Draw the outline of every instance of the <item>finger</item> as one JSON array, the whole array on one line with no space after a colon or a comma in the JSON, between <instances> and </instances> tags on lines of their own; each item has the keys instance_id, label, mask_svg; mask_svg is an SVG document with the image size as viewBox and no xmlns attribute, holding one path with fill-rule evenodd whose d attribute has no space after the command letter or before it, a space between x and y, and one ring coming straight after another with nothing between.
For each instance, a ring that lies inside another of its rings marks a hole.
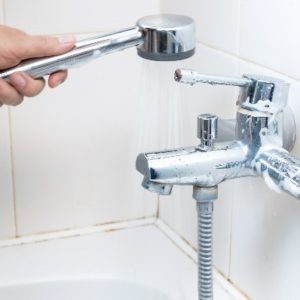
<instances>
[{"instance_id":1,"label":"finger","mask_svg":"<svg viewBox=\"0 0 300 300\"><path fill-rule=\"evenodd\" d=\"M13 74L9 76L10 83L20 94L28 97L32 97L38 95L43 89L45 85L45 83L44 79L34 79L24 73L19 72Z\"/></svg>"},{"instance_id":2,"label":"finger","mask_svg":"<svg viewBox=\"0 0 300 300\"><path fill-rule=\"evenodd\" d=\"M23 96L12 86L2 79L0 79L0 102L4 104L11 105L15 106L19 104L23 101Z\"/></svg>"},{"instance_id":3,"label":"finger","mask_svg":"<svg viewBox=\"0 0 300 300\"><path fill-rule=\"evenodd\" d=\"M67 71L59 71L54 73L49 76L48 83L49 87L54 88L58 86L64 82L67 79L68 73Z\"/></svg>"},{"instance_id":4,"label":"finger","mask_svg":"<svg viewBox=\"0 0 300 300\"><path fill-rule=\"evenodd\" d=\"M64 36L56 38L57 37L39 36L35 36L25 35L19 38L19 46L17 52L17 56L22 60L28 58L49 56L62 54L74 48L75 44L75 38L72 36Z\"/></svg>"}]
</instances>

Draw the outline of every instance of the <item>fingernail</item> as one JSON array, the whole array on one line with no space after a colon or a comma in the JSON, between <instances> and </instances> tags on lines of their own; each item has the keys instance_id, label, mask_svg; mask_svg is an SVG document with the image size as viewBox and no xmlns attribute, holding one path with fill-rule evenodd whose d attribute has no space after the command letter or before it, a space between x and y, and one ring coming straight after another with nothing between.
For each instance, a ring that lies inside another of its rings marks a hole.
<instances>
[{"instance_id":1,"label":"fingernail","mask_svg":"<svg viewBox=\"0 0 300 300\"><path fill-rule=\"evenodd\" d=\"M65 80L61 80L57 81L54 87L56 88L57 87L63 83L64 81Z\"/></svg>"},{"instance_id":2,"label":"fingernail","mask_svg":"<svg viewBox=\"0 0 300 300\"><path fill-rule=\"evenodd\" d=\"M75 39L74 36L70 35L65 35L67 36L60 36L58 39L59 43L62 44L66 44L75 43Z\"/></svg>"},{"instance_id":3,"label":"fingernail","mask_svg":"<svg viewBox=\"0 0 300 300\"><path fill-rule=\"evenodd\" d=\"M16 74L15 74L12 79L13 83L20 88L24 88L26 84L26 80L25 79L22 75Z\"/></svg>"}]
</instances>

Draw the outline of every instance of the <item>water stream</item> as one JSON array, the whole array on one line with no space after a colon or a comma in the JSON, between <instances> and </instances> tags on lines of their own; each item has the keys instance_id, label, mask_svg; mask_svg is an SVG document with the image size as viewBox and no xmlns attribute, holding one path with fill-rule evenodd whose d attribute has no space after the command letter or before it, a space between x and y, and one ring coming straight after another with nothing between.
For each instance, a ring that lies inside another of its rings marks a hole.
<instances>
[{"instance_id":1,"label":"water stream","mask_svg":"<svg viewBox=\"0 0 300 300\"><path fill-rule=\"evenodd\" d=\"M138 93L137 128L136 146L135 151L137 155L139 153L166 149L170 149L183 146L183 134L182 99L180 93L180 85L174 81L174 70L178 67L178 63L166 63L143 60L141 68ZM155 196L139 187L143 177L137 172L134 182L134 196L143 201L148 201L145 199Z\"/></svg>"}]
</instances>

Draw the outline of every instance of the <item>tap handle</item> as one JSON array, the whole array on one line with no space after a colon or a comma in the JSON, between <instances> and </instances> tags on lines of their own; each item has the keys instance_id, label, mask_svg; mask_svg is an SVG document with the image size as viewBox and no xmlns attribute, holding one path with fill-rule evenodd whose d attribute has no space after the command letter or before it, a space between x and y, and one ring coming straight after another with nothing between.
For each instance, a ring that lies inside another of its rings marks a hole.
<instances>
[{"instance_id":1,"label":"tap handle","mask_svg":"<svg viewBox=\"0 0 300 300\"><path fill-rule=\"evenodd\" d=\"M250 79L244 78L235 77L219 76L210 75L202 74L196 71L183 69L177 69L174 76L175 80L175 81L188 84L193 85L197 83L207 83L213 85L228 85L232 86L245 87L250 86L252 82Z\"/></svg>"},{"instance_id":2,"label":"tap handle","mask_svg":"<svg viewBox=\"0 0 300 300\"><path fill-rule=\"evenodd\" d=\"M210 114L202 114L198 116L197 121L197 135L200 140L200 143L199 148L204 151L207 151L211 149L213 145L214 141L217 137L218 131L218 120L217 116Z\"/></svg>"},{"instance_id":3,"label":"tap handle","mask_svg":"<svg viewBox=\"0 0 300 300\"><path fill-rule=\"evenodd\" d=\"M286 107L287 103L289 88L289 83L279 79L267 76L257 75L243 75L243 77L236 77L218 76L202 74L196 71L183 69L177 69L175 72L175 81L192 85L199 83L207 83L213 85L225 85L241 87L241 89L237 103L240 106L248 110L274 114L281 111Z\"/></svg>"}]
</instances>

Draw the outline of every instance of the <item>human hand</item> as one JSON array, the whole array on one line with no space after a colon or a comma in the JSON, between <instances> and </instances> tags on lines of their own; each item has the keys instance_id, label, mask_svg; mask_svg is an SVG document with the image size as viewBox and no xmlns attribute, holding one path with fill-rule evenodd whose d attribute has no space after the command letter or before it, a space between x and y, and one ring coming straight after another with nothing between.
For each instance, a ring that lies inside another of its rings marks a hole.
<instances>
[{"instance_id":1,"label":"human hand","mask_svg":"<svg viewBox=\"0 0 300 300\"><path fill-rule=\"evenodd\" d=\"M24 59L49 56L62 54L74 48L75 44L75 39L71 36L64 36L59 38L44 36L31 36L17 29L0 25L0 70L16 66ZM45 85L45 79L34 79L22 72L11 74L9 78L9 83L0 78L0 107L2 104L13 105L19 105L23 100L24 96L31 97L38 95L43 89ZM49 75L48 82L49 87L53 88L59 85L65 81L67 77L67 71L60 71Z\"/></svg>"}]
</instances>

